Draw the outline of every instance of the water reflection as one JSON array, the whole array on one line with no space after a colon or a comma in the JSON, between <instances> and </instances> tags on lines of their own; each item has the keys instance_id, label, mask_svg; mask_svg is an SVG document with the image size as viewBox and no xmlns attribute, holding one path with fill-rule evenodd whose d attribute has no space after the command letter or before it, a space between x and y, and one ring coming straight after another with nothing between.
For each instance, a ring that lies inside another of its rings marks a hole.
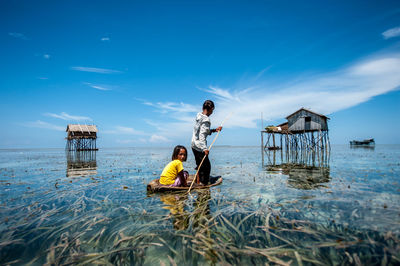
<instances>
[{"instance_id":1,"label":"water reflection","mask_svg":"<svg viewBox=\"0 0 400 266\"><path fill-rule=\"evenodd\" d=\"M400 237L398 176L400 172L399 162L400 146L376 146L379 152L352 150L346 145L342 145L331 153L329 190L302 190L292 188L292 179L299 181L296 166L277 151L275 167L286 174L266 174L259 164L259 147L239 147L217 148L220 155L215 158L217 172L226 176L225 185L211 189L211 197L208 191L193 192L182 199L183 209L179 206L176 213L184 213L174 218L178 228L189 228L184 230L174 230L170 209L162 209L165 205L160 199L161 194L156 194L150 198L145 198L145 184L153 178L154 169L163 169L165 159L151 160L148 149L125 149L99 153L98 175L102 177L97 184L88 176L72 182L59 176L59 162L64 163L66 154L62 151L29 151L22 154L17 151L0 151L1 197L0 265L17 264L45 264L58 265L95 264L122 265L130 263L136 265L224 265L315 264L321 261L327 264L351 264L356 262L360 265L398 265L399 241ZM316 159L315 168L321 168L317 154L297 161L313 166L312 157ZM313 172L305 168L305 176L320 182ZM170 154L170 148L158 151L166 159ZM57 180L61 190L54 187ZM121 185L127 185L129 189L121 189ZM133 159L137 168L132 168ZM9 167L9 162L17 162Z\"/></svg>"},{"instance_id":2,"label":"water reflection","mask_svg":"<svg viewBox=\"0 0 400 266\"><path fill-rule=\"evenodd\" d=\"M163 209L166 209L170 211L170 214L172 218L172 222L175 229L178 230L183 230L188 228L188 214L189 213L184 210L185 202L188 198L186 193L182 194L181 193L177 194L174 193L170 194L163 194L160 196L160 200L164 203Z\"/></svg>"},{"instance_id":3,"label":"water reflection","mask_svg":"<svg viewBox=\"0 0 400 266\"><path fill-rule=\"evenodd\" d=\"M203 190L199 190L197 193L197 197L194 204L194 210L192 213L192 224L194 229L199 228L206 229L207 232L208 227L207 225L209 220L211 219L210 211L210 207L209 203L211 199L211 194L210 189L205 189Z\"/></svg>"},{"instance_id":4,"label":"water reflection","mask_svg":"<svg viewBox=\"0 0 400 266\"><path fill-rule=\"evenodd\" d=\"M67 166L66 177L79 177L83 176L96 175L97 173L96 151L67 151L66 154L67 162Z\"/></svg>"},{"instance_id":5,"label":"water reflection","mask_svg":"<svg viewBox=\"0 0 400 266\"><path fill-rule=\"evenodd\" d=\"M305 151L288 153L280 151L269 151L267 155L268 161L267 165L265 166L267 171L279 172L288 176L287 183L289 187L305 190L309 190L324 186L330 182L330 177L329 156L326 156L326 153L321 153L310 151Z\"/></svg>"},{"instance_id":6,"label":"water reflection","mask_svg":"<svg viewBox=\"0 0 400 266\"><path fill-rule=\"evenodd\" d=\"M375 150L375 145L350 145L350 149L354 149L367 150Z\"/></svg>"},{"instance_id":7,"label":"water reflection","mask_svg":"<svg viewBox=\"0 0 400 266\"><path fill-rule=\"evenodd\" d=\"M287 173L283 172L288 175L288 186L300 189L308 190L317 188L323 186L324 183L330 183L330 171L329 167L320 167L301 165L290 165L285 166L287 167Z\"/></svg>"},{"instance_id":8,"label":"water reflection","mask_svg":"<svg viewBox=\"0 0 400 266\"><path fill-rule=\"evenodd\" d=\"M183 230L187 229L191 225L193 229L200 228L204 229L206 227L209 220L211 218L210 213L210 209L209 202L211 199L211 193L209 189L204 189L196 192L196 197L192 203L191 199L187 193L166 193L160 195L160 199L164 204L163 209L169 210L173 225L175 230Z\"/></svg>"}]
</instances>

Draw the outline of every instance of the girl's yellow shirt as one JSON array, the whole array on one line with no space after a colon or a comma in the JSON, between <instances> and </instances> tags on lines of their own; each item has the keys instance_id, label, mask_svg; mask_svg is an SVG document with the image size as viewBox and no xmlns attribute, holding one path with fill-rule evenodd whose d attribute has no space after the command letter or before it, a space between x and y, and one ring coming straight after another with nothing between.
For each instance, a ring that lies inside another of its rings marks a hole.
<instances>
[{"instance_id":1,"label":"girl's yellow shirt","mask_svg":"<svg viewBox=\"0 0 400 266\"><path fill-rule=\"evenodd\" d=\"M174 184L176 178L179 172L183 170L184 169L183 166L182 162L179 160L174 160L172 161L166 165L161 174L159 184L168 185Z\"/></svg>"}]
</instances>

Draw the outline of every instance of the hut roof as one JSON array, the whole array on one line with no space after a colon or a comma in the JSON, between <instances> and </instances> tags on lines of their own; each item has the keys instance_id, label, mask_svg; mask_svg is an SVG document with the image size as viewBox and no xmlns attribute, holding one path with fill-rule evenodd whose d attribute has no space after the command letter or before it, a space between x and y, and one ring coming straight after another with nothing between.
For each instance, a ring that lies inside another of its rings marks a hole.
<instances>
[{"instance_id":1,"label":"hut roof","mask_svg":"<svg viewBox=\"0 0 400 266\"><path fill-rule=\"evenodd\" d=\"M288 122L285 122L276 126L268 126L265 128L265 132L272 133L286 134L289 133L288 126Z\"/></svg>"},{"instance_id":2,"label":"hut roof","mask_svg":"<svg viewBox=\"0 0 400 266\"><path fill-rule=\"evenodd\" d=\"M293 113L287 116L286 119L287 119L299 112L303 110L314 114L324 118L329 119L327 116L311 111L302 107L303 108L301 108Z\"/></svg>"},{"instance_id":3,"label":"hut roof","mask_svg":"<svg viewBox=\"0 0 400 266\"><path fill-rule=\"evenodd\" d=\"M288 122L283 122L285 123L282 123L276 126L279 127L286 127L284 126L288 127Z\"/></svg>"},{"instance_id":4,"label":"hut roof","mask_svg":"<svg viewBox=\"0 0 400 266\"><path fill-rule=\"evenodd\" d=\"M95 132L97 133L98 131L97 127L94 125L88 125L72 124L68 124L67 127L66 132L86 132L90 133Z\"/></svg>"}]
</instances>

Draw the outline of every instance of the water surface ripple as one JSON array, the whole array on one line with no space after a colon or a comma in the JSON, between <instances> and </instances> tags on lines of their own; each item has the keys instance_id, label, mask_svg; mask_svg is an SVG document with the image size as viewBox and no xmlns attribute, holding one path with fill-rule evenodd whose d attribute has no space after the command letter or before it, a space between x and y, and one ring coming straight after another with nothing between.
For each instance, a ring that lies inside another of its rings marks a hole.
<instances>
[{"instance_id":1,"label":"water surface ripple","mask_svg":"<svg viewBox=\"0 0 400 266\"><path fill-rule=\"evenodd\" d=\"M187 194L147 194L146 184L157 177L170 159L172 148L147 148L101 149L97 152L68 154L63 150L0 150L0 264L64 265L75 264L155 265L251 264L310 265L317 264L400 265L400 145L378 145L374 148L351 148L346 145L333 145L329 158L322 160L305 155L292 160L279 153L267 152L262 164L260 147L214 147L211 155L212 175L223 175L224 181L220 186ZM195 172L193 154L183 166L191 173Z\"/></svg>"}]
</instances>

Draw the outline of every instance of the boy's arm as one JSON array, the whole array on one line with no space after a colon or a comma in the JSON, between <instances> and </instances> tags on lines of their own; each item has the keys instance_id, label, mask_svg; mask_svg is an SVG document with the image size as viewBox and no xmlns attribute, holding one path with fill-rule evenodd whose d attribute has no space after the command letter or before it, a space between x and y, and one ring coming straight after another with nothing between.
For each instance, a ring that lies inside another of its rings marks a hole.
<instances>
[{"instance_id":1,"label":"boy's arm","mask_svg":"<svg viewBox=\"0 0 400 266\"><path fill-rule=\"evenodd\" d=\"M222 130L222 127L221 126L215 129L212 129L210 130L212 134L213 133L218 132Z\"/></svg>"}]
</instances>

